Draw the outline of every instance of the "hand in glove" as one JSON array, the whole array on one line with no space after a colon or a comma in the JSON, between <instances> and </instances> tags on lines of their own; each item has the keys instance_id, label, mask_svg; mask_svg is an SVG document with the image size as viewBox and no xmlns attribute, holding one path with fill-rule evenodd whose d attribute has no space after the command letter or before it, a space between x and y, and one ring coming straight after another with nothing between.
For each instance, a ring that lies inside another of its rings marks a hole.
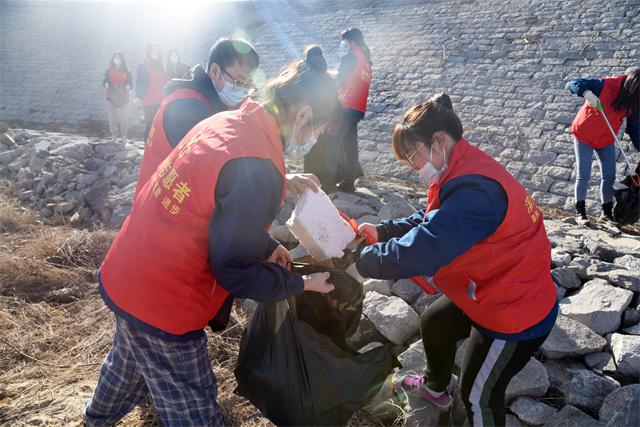
<instances>
[{"instance_id":1,"label":"hand in glove","mask_svg":"<svg viewBox=\"0 0 640 427\"><path fill-rule=\"evenodd\" d=\"M583 94L583 96L590 107L594 108L598 108L597 107L599 100L600 99L589 90L586 90Z\"/></svg>"},{"instance_id":2,"label":"hand in glove","mask_svg":"<svg viewBox=\"0 0 640 427\"><path fill-rule=\"evenodd\" d=\"M320 272L309 275L303 276L304 284L304 291L313 291L321 293L327 293L334 290L334 285L328 282L327 280L330 276L330 272Z\"/></svg>"},{"instance_id":3,"label":"hand in glove","mask_svg":"<svg viewBox=\"0 0 640 427\"><path fill-rule=\"evenodd\" d=\"M109 83L105 83L105 85L104 85L106 89L109 89L110 88L110 84Z\"/></svg>"}]
</instances>

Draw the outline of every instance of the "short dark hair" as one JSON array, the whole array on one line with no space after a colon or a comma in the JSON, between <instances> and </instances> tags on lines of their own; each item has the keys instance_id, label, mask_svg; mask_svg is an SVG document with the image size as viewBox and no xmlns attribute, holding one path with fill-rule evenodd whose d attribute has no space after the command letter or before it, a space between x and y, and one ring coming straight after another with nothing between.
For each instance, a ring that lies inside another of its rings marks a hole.
<instances>
[{"instance_id":1,"label":"short dark hair","mask_svg":"<svg viewBox=\"0 0 640 427\"><path fill-rule=\"evenodd\" d=\"M206 71L208 72L212 64L215 63L225 68L230 67L238 63L248 66L252 69L259 68L259 56L252 45L244 39L233 37L225 37L217 40L210 50L209 54L209 58Z\"/></svg>"},{"instance_id":2,"label":"short dark hair","mask_svg":"<svg viewBox=\"0 0 640 427\"><path fill-rule=\"evenodd\" d=\"M418 143L424 143L427 148L431 148L433 133L440 131L444 131L456 141L462 138L463 128L461 121L453 111L452 103L450 98L447 94L443 93L424 103L419 104L412 107L405 113L403 122L396 125L392 138L392 148L397 159L403 161L408 161L408 157L407 148L413 148Z\"/></svg>"}]
</instances>

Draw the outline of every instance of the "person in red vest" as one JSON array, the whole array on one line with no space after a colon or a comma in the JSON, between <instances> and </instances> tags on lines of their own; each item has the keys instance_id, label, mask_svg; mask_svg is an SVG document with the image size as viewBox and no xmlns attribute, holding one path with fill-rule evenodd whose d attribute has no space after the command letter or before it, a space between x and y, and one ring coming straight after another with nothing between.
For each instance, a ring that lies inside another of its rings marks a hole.
<instances>
[{"instance_id":1,"label":"person in red vest","mask_svg":"<svg viewBox=\"0 0 640 427\"><path fill-rule=\"evenodd\" d=\"M327 281L329 272L302 276L286 269L292 254L269 235L268 229L276 217L287 189L295 196L308 186L318 192L318 179L310 175L286 175L284 153L306 149L321 133L340 126L341 110L334 82L328 74L313 72L303 61L291 65L266 85L263 105L248 98L238 109L216 114L198 123L158 167L147 186L143 187L98 272L99 291L107 306L115 313L116 325L113 345L103 364L94 394L83 406L83 416L87 426L115 424L150 392L164 425L220 426L223 421L216 401L217 384L208 354L205 326L220 311L229 295L261 301L279 301L306 291L326 293L335 287Z\"/></svg>"},{"instance_id":2,"label":"person in red vest","mask_svg":"<svg viewBox=\"0 0 640 427\"><path fill-rule=\"evenodd\" d=\"M155 115L164 97L164 90L165 82L164 69L159 45L154 42L147 43L145 56L141 62L137 67L136 73L135 102L140 102L143 108L145 123L144 140L146 141Z\"/></svg>"},{"instance_id":3,"label":"person in red vest","mask_svg":"<svg viewBox=\"0 0 640 427\"><path fill-rule=\"evenodd\" d=\"M165 67L165 81L168 82L175 78L183 78L186 74L190 68L185 62L182 62L180 55L177 49L170 49L167 54L167 59Z\"/></svg>"},{"instance_id":4,"label":"person in red vest","mask_svg":"<svg viewBox=\"0 0 640 427\"><path fill-rule=\"evenodd\" d=\"M421 313L420 329L427 361L425 374L406 375L401 382L404 388L441 408L449 408L452 400L448 389L458 341L469 337L461 369L460 392L472 425L505 425L504 395L509 382L529 361L545 340L554 326L558 309L556 289L550 273L551 247L544 226L542 212L521 184L499 163L481 150L469 144L462 136L463 128L446 93L437 98L410 108L394 130L392 144L395 155L430 183L427 207L407 218L384 221L378 226L366 223L359 226L359 234L366 232L381 242L366 247L354 265L361 276L382 279L397 279L428 275L432 284L444 294Z\"/></svg>"},{"instance_id":5,"label":"person in red vest","mask_svg":"<svg viewBox=\"0 0 640 427\"><path fill-rule=\"evenodd\" d=\"M640 122L638 114L640 102L640 68L629 74L617 77L605 77L597 79L574 79L567 86L571 92L583 97L585 101L572 123L577 174L575 184L575 195L576 221L581 225L588 225L589 221L586 212L586 200L588 184L590 177L594 150L599 163L601 174L601 183L600 187L602 208L600 220L608 226L618 227L613 215L614 190L613 186L616 176L616 150L614 138L601 112L597 108L599 101L606 117L609 121L614 132L618 132L625 118L627 119L626 131L636 149L640 149Z\"/></svg>"},{"instance_id":6,"label":"person in red vest","mask_svg":"<svg viewBox=\"0 0 640 427\"><path fill-rule=\"evenodd\" d=\"M129 103L130 91L132 84L132 78L126 63L124 55L121 51L116 51L113 55L108 69L104 72L103 85L106 89L106 98L109 102L108 106L109 126L113 142L117 142L117 125L119 120L120 126L120 132L122 139L122 143L126 145L129 125L128 117L129 113Z\"/></svg>"},{"instance_id":7,"label":"person in red vest","mask_svg":"<svg viewBox=\"0 0 640 427\"><path fill-rule=\"evenodd\" d=\"M336 190L336 183L343 181L338 188L342 191L355 192L355 180L361 173L358 155L358 145L357 124L364 118L371 80L372 64L370 51L364 40L362 32L356 28L351 28L341 33L341 50L345 53L340 59L336 79L339 89L339 95L344 114L341 128L333 135L327 135L327 167L326 180L323 184L324 192L331 192Z\"/></svg>"},{"instance_id":8,"label":"person in red vest","mask_svg":"<svg viewBox=\"0 0 640 427\"><path fill-rule=\"evenodd\" d=\"M259 57L252 45L245 40L233 37L226 37L218 39L210 50L206 71L201 65L196 65L181 79L173 79L165 87L165 97L154 118L148 136L139 172L134 198L148 181L158 166L191 129L197 123L212 115L239 105L252 85L252 72L259 67Z\"/></svg>"}]
</instances>

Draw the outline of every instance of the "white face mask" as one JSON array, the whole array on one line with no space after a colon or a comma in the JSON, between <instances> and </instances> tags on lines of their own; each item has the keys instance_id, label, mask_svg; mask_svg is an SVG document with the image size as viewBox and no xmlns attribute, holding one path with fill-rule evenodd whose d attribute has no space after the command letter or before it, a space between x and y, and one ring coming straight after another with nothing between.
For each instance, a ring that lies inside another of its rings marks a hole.
<instances>
[{"instance_id":1,"label":"white face mask","mask_svg":"<svg viewBox=\"0 0 640 427\"><path fill-rule=\"evenodd\" d=\"M284 152L285 155L294 158L301 158L308 154L312 147L316 144L317 140L313 133L313 123L312 112L311 117L312 132L311 137L307 139L304 144L300 145L294 139L296 125L294 122L292 137L288 139L285 145Z\"/></svg>"},{"instance_id":2,"label":"white face mask","mask_svg":"<svg viewBox=\"0 0 640 427\"><path fill-rule=\"evenodd\" d=\"M346 43L343 39L343 41L341 41L340 47L341 51L346 53L347 51L348 53L348 49L346 45Z\"/></svg>"},{"instance_id":3,"label":"white face mask","mask_svg":"<svg viewBox=\"0 0 640 427\"><path fill-rule=\"evenodd\" d=\"M447 170L448 166L445 162L441 170L436 169L431 162L429 161L417 172L427 181L436 185L440 180L445 171ZM430 155L430 160L432 155L433 149L433 145L432 143ZM446 151L443 150L443 155L446 159Z\"/></svg>"},{"instance_id":4,"label":"white face mask","mask_svg":"<svg viewBox=\"0 0 640 427\"><path fill-rule=\"evenodd\" d=\"M223 80L225 84L222 90L218 91L214 83L214 87L219 96L220 100L226 105L230 107L236 106L241 102L245 95L245 90L242 88L237 88L233 85Z\"/></svg>"},{"instance_id":5,"label":"white face mask","mask_svg":"<svg viewBox=\"0 0 640 427\"><path fill-rule=\"evenodd\" d=\"M172 64L177 64L179 62L177 57L172 57L171 56L170 61Z\"/></svg>"},{"instance_id":6,"label":"white face mask","mask_svg":"<svg viewBox=\"0 0 640 427\"><path fill-rule=\"evenodd\" d=\"M114 58L114 60L113 61L116 66L120 66L121 64L121 60L118 58Z\"/></svg>"},{"instance_id":7,"label":"white face mask","mask_svg":"<svg viewBox=\"0 0 640 427\"><path fill-rule=\"evenodd\" d=\"M151 57L152 60L156 60L160 57L159 56L158 54L153 54L152 52Z\"/></svg>"}]
</instances>

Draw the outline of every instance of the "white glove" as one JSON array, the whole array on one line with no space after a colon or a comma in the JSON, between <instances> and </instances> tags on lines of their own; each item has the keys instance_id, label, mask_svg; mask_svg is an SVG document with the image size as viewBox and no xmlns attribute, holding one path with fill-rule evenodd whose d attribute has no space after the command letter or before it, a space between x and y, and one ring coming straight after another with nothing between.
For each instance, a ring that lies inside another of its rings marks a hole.
<instances>
[{"instance_id":1,"label":"white glove","mask_svg":"<svg viewBox=\"0 0 640 427\"><path fill-rule=\"evenodd\" d=\"M583 96L590 107L594 108L598 108L597 107L599 101L599 98L593 94L590 90L585 90L587 91L583 92Z\"/></svg>"},{"instance_id":2,"label":"white glove","mask_svg":"<svg viewBox=\"0 0 640 427\"><path fill-rule=\"evenodd\" d=\"M108 89L109 89L110 86L109 83L105 83L105 88Z\"/></svg>"},{"instance_id":3,"label":"white glove","mask_svg":"<svg viewBox=\"0 0 640 427\"><path fill-rule=\"evenodd\" d=\"M130 90L130 86L128 85L125 86L126 90Z\"/></svg>"}]
</instances>

